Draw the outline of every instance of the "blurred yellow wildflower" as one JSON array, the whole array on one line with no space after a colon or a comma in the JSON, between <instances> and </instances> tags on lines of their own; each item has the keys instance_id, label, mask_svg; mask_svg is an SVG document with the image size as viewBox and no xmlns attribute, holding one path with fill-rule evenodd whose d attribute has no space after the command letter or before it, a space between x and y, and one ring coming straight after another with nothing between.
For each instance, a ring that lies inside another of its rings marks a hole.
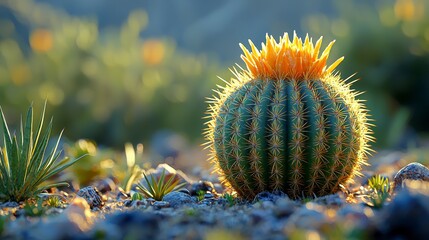
<instances>
[{"instance_id":1,"label":"blurred yellow wildflower","mask_svg":"<svg viewBox=\"0 0 429 240\"><path fill-rule=\"evenodd\" d=\"M30 38L30 45L32 49L36 52L46 52L53 48L53 39L52 34L49 30L43 29L36 29L31 33Z\"/></svg>"},{"instance_id":2,"label":"blurred yellow wildflower","mask_svg":"<svg viewBox=\"0 0 429 240\"><path fill-rule=\"evenodd\" d=\"M417 20L424 16L424 5L421 1L417 0L397 0L394 6L394 10L395 14L396 17L401 20L408 21Z\"/></svg>"},{"instance_id":3,"label":"blurred yellow wildflower","mask_svg":"<svg viewBox=\"0 0 429 240\"><path fill-rule=\"evenodd\" d=\"M141 57L144 63L151 65L157 65L161 63L164 59L165 55L165 46L163 42L159 40L153 39L149 40L147 40L143 42L141 49Z\"/></svg>"},{"instance_id":4,"label":"blurred yellow wildflower","mask_svg":"<svg viewBox=\"0 0 429 240\"><path fill-rule=\"evenodd\" d=\"M26 65L22 64L14 66L10 69L10 77L14 85L20 86L27 82L29 79L30 75L30 71Z\"/></svg>"}]
</instances>

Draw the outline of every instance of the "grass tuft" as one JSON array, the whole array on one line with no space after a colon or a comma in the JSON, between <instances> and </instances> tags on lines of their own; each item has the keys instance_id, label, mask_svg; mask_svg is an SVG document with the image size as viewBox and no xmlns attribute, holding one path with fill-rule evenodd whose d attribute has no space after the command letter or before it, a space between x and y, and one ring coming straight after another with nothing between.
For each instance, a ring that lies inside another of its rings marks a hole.
<instances>
[{"instance_id":1,"label":"grass tuft","mask_svg":"<svg viewBox=\"0 0 429 240\"><path fill-rule=\"evenodd\" d=\"M21 119L21 124L19 134L11 134L1 107L0 110L1 117L0 122L0 134L3 135L3 144L0 148L0 199L7 201L15 201L17 202L32 198L43 191L52 187L67 186L67 183L61 182L50 184L44 184L45 181L54 175L62 171L80 159L72 159L66 158L58 161L62 151L57 151L62 132L61 133L52 149L48 150L52 126L52 118L45 129L43 130L46 102L39 125L35 129L33 121L33 109L31 105L28 110L24 125Z\"/></svg>"},{"instance_id":2,"label":"grass tuft","mask_svg":"<svg viewBox=\"0 0 429 240\"><path fill-rule=\"evenodd\" d=\"M368 181L368 185L371 191L369 195L369 202L367 199L366 204L374 208L381 208L387 200L389 200L391 196L390 191L391 190L390 185L391 185L388 178L378 175L371 177Z\"/></svg>"},{"instance_id":3,"label":"grass tuft","mask_svg":"<svg viewBox=\"0 0 429 240\"><path fill-rule=\"evenodd\" d=\"M150 175L150 179L147 177L145 173L143 173L144 179L147 185L147 187L141 183L139 182L137 186L137 189L144 195L149 198L152 198L158 201L161 201L162 199L166 194L179 189L185 186L187 184L185 183L180 183L180 180L175 178L175 174L170 176L166 180L165 169L157 180L153 175Z\"/></svg>"}]
</instances>

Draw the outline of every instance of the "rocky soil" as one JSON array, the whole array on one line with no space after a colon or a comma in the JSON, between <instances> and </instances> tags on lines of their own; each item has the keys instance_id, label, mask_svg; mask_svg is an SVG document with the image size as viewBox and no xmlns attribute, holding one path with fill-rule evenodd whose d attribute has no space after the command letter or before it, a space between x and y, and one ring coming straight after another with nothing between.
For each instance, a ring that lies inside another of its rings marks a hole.
<instances>
[{"instance_id":1,"label":"rocky soil","mask_svg":"<svg viewBox=\"0 0 429 240\"><path fill-rule=\"evenodd\" d=\"M378 163L364 172L365 176L353 185L347 186L339 193L313 199L290 200L285 194L264 192L257 195L253 201L246 201L223 194L224 189L218 184L207 181L198 181L190 183L186 189L169 193L159 202L152 199L133 200L110 180L106 179L84 188L75 193L57 192L63 204L57 207L31 208L25 203L5 202L0 204L0 239L194 239L357 239L427 239L429 235L429 170L421 164L414 163L403 168L402 157L397 154L378 154ZM374 205L370 197L370 193L366 186L367 179L376 173L385 175L395 184L388 199L379 205Z\"/></svg>"}]
</instances>

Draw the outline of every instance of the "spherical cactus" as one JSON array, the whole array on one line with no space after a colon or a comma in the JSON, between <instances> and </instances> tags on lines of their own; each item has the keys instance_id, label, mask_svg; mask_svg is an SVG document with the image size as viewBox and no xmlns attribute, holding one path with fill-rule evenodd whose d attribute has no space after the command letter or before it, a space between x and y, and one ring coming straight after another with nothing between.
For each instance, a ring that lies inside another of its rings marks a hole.
<instances>
[{"instance_id":1,"label":"spherical cactus","mask_svg":"<svg viewBox=\"0 0 429 240\"><path fill-rule=\"evenodd\" d=\"M250 51L240 44L244 53L241 57L247 66L246 70L241 68L232 70L236 78L227 83L226 87L216 90L217 95L210 99L209 113L206 133L207 145L211 150L211 159L217 166L217 171L223 179L223 183L233 188L240 196L250 199L262 191L282 191L292 198L296 198L326 195L338 191L341 185L352 180L366 162L367 155L370 150L369 143L372 139L367 116L367 111L361 102L354 97L359 94L350 89L350 83L340 79L339 73L332 73L344 58L340 58L327 68L326 63L333 41L329 44L319 57L319 52L322 42L322 37L314 45L307 35L304 42L294 34L293 41L285 34L278 42L271 36L266 35L266 42L259 51L249 39Z\"/></svg>"}]
</instances>

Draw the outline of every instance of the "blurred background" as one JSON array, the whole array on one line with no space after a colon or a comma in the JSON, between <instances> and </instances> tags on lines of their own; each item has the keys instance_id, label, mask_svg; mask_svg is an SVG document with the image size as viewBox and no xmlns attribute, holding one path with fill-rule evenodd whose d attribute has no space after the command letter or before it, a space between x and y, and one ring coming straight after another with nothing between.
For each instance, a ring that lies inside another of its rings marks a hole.
<instances>
[{"instance_id":1,"label":"blurred background","mask_svg":"<svg viewBox=\"0 0 429 240\"><path fill-rule=\"evenodd\" d=\"M364 99L377 126L374 130L377 141L374 145L376 149L404 149L417 147L425 143L429 130L429 0L340 0L262 1L254 0L214 1L171 0L157 1L129 0L116 1L112 0L0 0L0 103L9 121L16 123L32 101L37 109L42 109L44 100L48 101L47 116L54 116L55 133L65 128L66 140L91 139L99 145L115 149L122 149L125 142L141 143L160 159L175 158L184 152L190 153L188 161L206 157L199 145L204 142L202 134L206 105L205 98L212 95L211 89L222 83L217 76L228 79L233 75L227 69L237 63L244 66L240 58L239 42L247 44L247 38L256 43L264 41L266 32L276 37L295 30L302 38L307 33L315 39L324 35L324 46L333 39L337 40L330 61L345 55L345 60L338 68L344 79L356 73L351 79L361 79L353 85L358 91L366 91L359 98Z\"/></svg>"}]
</instances>

